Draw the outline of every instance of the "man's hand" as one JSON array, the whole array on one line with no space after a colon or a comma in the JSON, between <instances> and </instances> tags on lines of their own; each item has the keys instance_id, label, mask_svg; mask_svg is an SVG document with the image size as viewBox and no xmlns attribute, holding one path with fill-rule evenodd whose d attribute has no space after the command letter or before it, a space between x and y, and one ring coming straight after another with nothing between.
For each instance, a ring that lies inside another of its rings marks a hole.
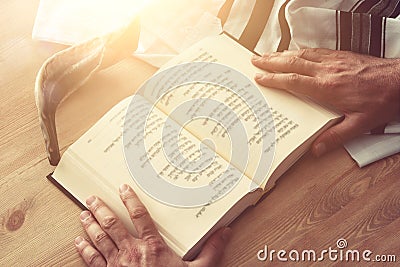
<instances>
[{"instance_id":1,"label":"man's hand","mask_svg":"<svg viewBox=\"0 0 400 267\"><path fill-rule=\"evenodd\" d=\"M131 219L134 224L140 237L133 237L124 226L120 220L100 198L92 196L87 199L87 204L90 211L83 211L80 216L81 222L84 228L94 245L94 247L82 237L76 237L75 242L76 246L81 256L88 266L189 266L197 267L204 266L215 266L222 255L225 246L230 236L230 229L226 228L218 231L209 239L196 259L191 262L185 262L168 247L157 230L147 210L130 187L124 184L120 188L120 196L129 213Z\"/></svg>"},{"instance_id":2,"label":"man's hand","mask_svg":"<svg viewBox=\"0 0 400 267\"><path fill-rule=\"evenodd\" d=\"M268 54L261 57L254 57L252 61L254 65L266 71L265 73L256 75L255 80L263 86L285 90L293 93L307 96L325 105L333 107L344 114L344 120L340 123L326 131L314 142L312 150L315 155L319 156L356 136L400 118L400 59L385 59L368 56L345 51L337 51L326 49L305 49L303 50Z\"/></svg>"}]
</instances>

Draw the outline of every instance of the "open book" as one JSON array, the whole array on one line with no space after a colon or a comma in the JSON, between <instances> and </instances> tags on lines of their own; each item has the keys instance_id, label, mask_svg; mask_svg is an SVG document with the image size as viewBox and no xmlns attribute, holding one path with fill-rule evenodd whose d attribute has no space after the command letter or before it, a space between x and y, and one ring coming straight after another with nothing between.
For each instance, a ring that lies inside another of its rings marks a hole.
<instances>
[{"instance_id":1,"label":"open book","mask_svg":"<svg viewBox=\"0 0 400 267\"><path fill-rule=\"evenodd\" d=\"M185 259L192 259L199 250L203 242L216 230L223 226L227 225L248 207L255 204L263 194L272 188L279 177L306 152L318 134L332 125L340 116L314 103L279 90L269 89L256 85L269 104L275 128L275 153L271 164L266 176L256 189L249 190L257 166L264 163L258 161L260 146L255 140L257 133L250 120L246 120L246 112L241 112L239 117L244 120L244 127L248 135L244 142L249 144L248 153L248 163L245 169L240 169L230 158L232 147L228 136L211 120L196 120L183 126L180 132L178 149L187 157L202 157L198 150L204 138L212 138L214 143L215 156L212 163L202 172L183 172L173 167L165 157L160 143L161 129L165 120L178 105L187 99L193 99L200 93L229 103L229 96L225 89L202 84L181 86L155 104L143 96L143 103L135 107L135 112L126 113L132 97L127 98L116 105L79 139L66 150L52 176L53 181L64 189L83 205L88 196L94 194L102 198L116 213L134 234L135 230L124 207L117 194L119 185L123 183L130 184L148 209L158 228L160 233L171 248ZM146 134L146 146L150 156L138 159L143 167L151 163L162 178L182 187L195 187L204 184L211 184L225 170L230 169L232 179L243 176L227 194L216 201L198 207L181 207L165 204L149 195L133 179L124 155L124 148L135 145L139 140L123 140L123 131L129 131L133 128L144 126L134 122L143 115L145 105L155 106L147 123L151 129ZM261 71L252 65L250 59L253 53L245 49L227 35L223 35L204 39L169 62L165 67L173 66L185 62L201 61L216 62L223 64L239 71L248 78L251 84L255 74Z\"/></svg>"}]
</instances>

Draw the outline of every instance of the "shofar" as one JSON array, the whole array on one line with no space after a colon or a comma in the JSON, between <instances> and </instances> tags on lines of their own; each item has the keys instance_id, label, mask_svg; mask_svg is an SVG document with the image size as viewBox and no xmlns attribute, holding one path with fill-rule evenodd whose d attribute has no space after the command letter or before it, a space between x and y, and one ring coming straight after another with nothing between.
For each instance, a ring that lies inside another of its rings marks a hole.
<instances>
[{"instance_id":1,"label":"shofar","mask_svg":"<svg viewBox=\"0 0 400 267\"><path fill-rule=\"evenodd\" d=\"M93 74L116 63L122 59L127 57L133 53L137 47L140 28L139 23L139 19L135 18L128 26L104 36L95 38L81 44L66 49L55 54L44 62L37 75L35 85L35 98L38 111L40 124L42 131L50 164L56 166L60 160L60 153L58 143L55 121L55 115L58 105L67 97L90 79Z\"/></svg>"}]
</instances>

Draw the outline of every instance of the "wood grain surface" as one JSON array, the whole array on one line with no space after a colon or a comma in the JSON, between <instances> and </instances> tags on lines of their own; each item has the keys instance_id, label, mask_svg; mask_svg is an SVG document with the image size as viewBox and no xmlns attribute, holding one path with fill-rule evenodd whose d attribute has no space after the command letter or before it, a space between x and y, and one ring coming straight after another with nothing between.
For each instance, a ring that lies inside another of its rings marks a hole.
<instances>
[{"instance_id":1,"label":"wood grain surface","mask_svg":"<svg viewBox=\"0 0 400 267\"><path fill-rule=\"evenodd\" d=\"M400 155L396 155L359 169L343 149L339 149L319 159L307 155L289 170L279 181L275 189L254 207L249 209L232 223L233 235L222 261L222 266L262 266L278 264L276 256L273 262L267 261L262 262L257 259L257 252L265 247L276 250L295 250L313 249L318 252L331 247L336 250L337 239L346 239L348 245L346 249L371 250L374 254L395 255L400 263ZM31 32L39 1L1 0L0 5L0 216L0 266L83 266L82 262L73 245L74 238L83 232L78 217L80 209L46 180L45 176L53 170L47 160L37 115L33 92L36 73L46 58L64 47L57 45L44 43L31 40ZM130 94L147 78L154 72L154 68L133 58L129 58L98 74L86 85L64 102L57 113L57 124L62 151L78 138L111 107L124 97ZM335 265L342 266L345 262L331 261L326 256L324 261L317 263L300 261L297 265ZM395 263L381 263L382 266L395 266ZM378 262L370 262L366 265L377 266ZM281 265L295 265L287 262Z\"/></svg>"}]
</instances>

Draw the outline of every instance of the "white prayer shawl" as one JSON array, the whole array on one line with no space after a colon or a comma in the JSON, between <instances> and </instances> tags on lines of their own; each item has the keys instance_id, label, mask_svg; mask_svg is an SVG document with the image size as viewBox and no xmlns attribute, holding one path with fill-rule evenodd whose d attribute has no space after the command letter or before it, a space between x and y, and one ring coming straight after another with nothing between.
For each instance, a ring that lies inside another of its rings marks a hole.
<instances>
[{"instance_id":1,"label":"white prayer shawl","mask_svg":"<svg viewBox=\"0 0 400 267\"><path fill-rule=\"evenodd\" d=\"M400 56L399 0L187 0L183 1L179 0L84 0L41 0L32 34L33 39L59 42L65 44L75 44L105 33L121 26L127 21L131 20L136 11L140 10L140 3L151 3L141 11L142 25L138 51L134 55L156 66L160 66L173 56L206 36L218 34L223 30L229 33L250 49L260 53L310 47L319 47L353 51L383 57L396 57Z\"/></svg>"},{"instance_id":2,"label":"white prayer shawl","mask_svg":"<svg viewBox=\"0 0 400 267\"><path fill-rule=\"evenodd\" d=\"M400 56L400 0L277 0L273 1L257 0L227 0L224 7L229 10L223 29L237 39L248 48L260 54L267 52L316 47L351 51L381 57L392 58ZM252 36L249 32L258 32ZM257 40L249 40L248 36ZM273 2L273 4L265 4Z\"/></svg>"}]
</instances>

